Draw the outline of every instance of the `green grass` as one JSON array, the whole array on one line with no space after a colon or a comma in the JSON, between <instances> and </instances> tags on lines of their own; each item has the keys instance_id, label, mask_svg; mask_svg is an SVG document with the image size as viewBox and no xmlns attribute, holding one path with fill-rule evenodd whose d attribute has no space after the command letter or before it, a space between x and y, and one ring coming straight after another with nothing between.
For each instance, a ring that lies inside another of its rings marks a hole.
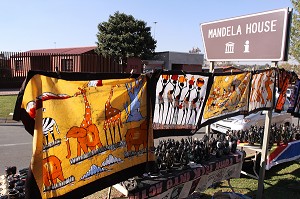
<instances>
[{"instance_id":1,"label":"green grass","mask_svg":"<svg viewBox=\"0 0 300 199\"><path fill-rule=\"evenodd\" d=\"M264 199L285 199L300 198L300 163L296 161L290 161L292 162L283 163L273 167L265 173L265 182L264 184L265 188L263 196L264 196ZM241 177L237 179L232 179L231 184L233 188L236 193L240 193L248 196L252 198L256 198L258 185L258 180L248 177L241 175ZM205 191L202 198L207 199L212 197L215 192L220 191L227 192L231 192L231 190L227 182L228 181L224 181L218 184L216 188L210 188ZM249 167L249 173L251 173L251 169Z\"/></svg>"},{"instance_id":2,"label":"green grass","mask_svg":"<svg viewBox=\"0 0 300 199\"><path fill-rule=\"evenodd\" d=\"M5 118L9 117L9 113L13 113L14 112L15 104L17 97L17 95L10 95L8 96L0 96L0 118Z\"/></svg>"}]
</instances>

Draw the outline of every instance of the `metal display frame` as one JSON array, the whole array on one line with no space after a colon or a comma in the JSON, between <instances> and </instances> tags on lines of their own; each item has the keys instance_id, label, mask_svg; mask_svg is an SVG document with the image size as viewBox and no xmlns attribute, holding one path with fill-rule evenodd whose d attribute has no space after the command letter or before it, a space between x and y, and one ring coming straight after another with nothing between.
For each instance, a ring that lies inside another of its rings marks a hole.
<instances>
[{"instance_id":1,"label":"metal display frame","mask_svg":"<svg viewBox=\"0 0 300 199\"><path fill-rule=\"evenodd\" d=\"M260 169L258 177L258 182L257 199L262 199L263 197L264 183L266 164L268 152L268 146L270 134L270 130L272 118L272 110L268 110L266 115L265 116L265 124L262 148L261 149L261 154ZM214 61L211 61L209 71L212 72L214 71ZM272 69L273 68L277 67L278 62L276 60L274 63L274 60L271 64ZM210 131L210 125L207 125L206 128L206 133L209 137ZM257 179L256 176L255 179Z\"/></svg>"},{"instance_id":2,"label":"metal display frame","mask_svg":"<svg viewBox=\"0 0 300 199\"><path fill-rule=\"evenodd\" d=\"M266 164L268 152L269 139L270 135L270 131L272 116L272 110L268 110L266 115L265 116L265 126L264 131L262 148L261 155L260 167L258 183L257 198L259 199L263 198L264 183L265 173ZM271 67L277 67L278 62L272 62Z\"/></svg>"}]
</instances>

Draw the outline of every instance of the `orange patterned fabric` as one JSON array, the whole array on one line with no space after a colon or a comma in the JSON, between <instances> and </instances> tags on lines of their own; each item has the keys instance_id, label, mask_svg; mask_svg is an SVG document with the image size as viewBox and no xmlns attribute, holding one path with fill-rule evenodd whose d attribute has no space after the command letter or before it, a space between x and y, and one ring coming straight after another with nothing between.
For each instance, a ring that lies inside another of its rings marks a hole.
<instances>
[{"instance_id":1,"label":"orange patterned fabric","mask_svg":"<svg viewBox=\"0 0 300 199\"><path fill-rule=\"evenodd\" d=\"M255 111L263 109L267 110L273 108L273 103L274 103L273 99L275 95L274 91L275 87L275 69L268 69L270 70L266 70L255 73L252 77L251 86L250 96L249 105L249 112Z\"/></svg>"}]
</instances>

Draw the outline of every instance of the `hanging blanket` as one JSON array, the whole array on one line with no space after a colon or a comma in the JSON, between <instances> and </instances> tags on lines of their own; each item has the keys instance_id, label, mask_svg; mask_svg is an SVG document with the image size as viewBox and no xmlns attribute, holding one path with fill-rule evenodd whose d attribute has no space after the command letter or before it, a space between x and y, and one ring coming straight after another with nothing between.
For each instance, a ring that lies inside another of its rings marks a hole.
<instances>
[{"instance_id":1,"label":"hanging blanket","mask_svg":"<svg viewBox=\"0 0 300 199\"><path fill-rule=\"evenodd\" d=\"M155 138L159 137L175 135L186 135L193 134L197 130L203 110L203 106L207 95L207 89L210 81L211 74L207 73L185 73L181 71L156 71L152 79L155 83L155 88L156 92L153 101L155 101L155 105L153 122L154 136Z\"/></svg>"},{"instance_id":2,"label":"hanging blanket","mask_svg":"<svg viewBox=\"0 0 300 199\"><path fill-rule=\"evenodd\" d=\"M279 113L283 110L285 102L285 101L287 97L286 95L287 89L291 81L292 77L292 73L289 72L283 69L279 69L277 73L278 73L278 82L279 82L277 87L278 89L278 93L279 95L276 102L275 107L275 111Z\"/></svg>"},{"instance_id":3,"label":"hanging blanket","mask_svg":"<svg viewBox=\"0 0 300 199\"><path fill-rule=\"evenodd\" d=\"M300 84L300 79L297 79L292 92L291 94L290 101L290 105L287 112L291 113L293 116L296 106L299 106L300 104L298 100L300 100L299 96Z\"/></svg>"},{"instance_id":4,"label":"hanging blanket","mask_svg":"<svg viewBox=\"0 0 300 199\"><path fill-rule=\"evenodd\" d=\"M33 152L29 176L26 183L26 190L27 198L80 198L124 180L141 174L147 171L147 166L154 161L154 154L148 150L153 146L153 137L149 118L150 112L148 98L147 77L143 76L120 74L72 73L51 73L30 71L17 100L14 116L14 120L22 120L26 129L33 135Z\"/></svg>"},{"instance_id":5,"label":"hanging blanket","mask_svg":"<svg viewBox=\"0 0 300 199\"><path fill-rule=\"evenodd\" d=\"M205 105L203 116L201 121L201 125L207 125L212 123L220 119L230 117L235 115L247 113L248 106L249 86L251 74L250 72L234 72L236 73L215 74L212 86L210 90L208 98Z\"/></svg>"},{"instance_id":6,"label":"hanging blanket","mask_svg":"<svg viewBox=\"0 0 300 199\"><path fill-rule=\"evenodd\" d=\"M294 110L291 114L295 117L299 117L298 118L300 117L300 93L298 90L298 94L296 98L294 99L296 99L295 102L294 106Z\"/></svg>"},{"instance_id":7,"label":"hanging blanket","mask_svg":"<svg viewBox=\"0 0 300 199\"><path fill-rule=\"evenodd\" d=\"M256 74L253 74L251 84L250 98L249 107L249 112L254 112L260 110L270 110L273 108L275 91L274 93L275 81L275 69L268 69L270 70L258 71L257 70Z\"/></svg>"}]
</instances>

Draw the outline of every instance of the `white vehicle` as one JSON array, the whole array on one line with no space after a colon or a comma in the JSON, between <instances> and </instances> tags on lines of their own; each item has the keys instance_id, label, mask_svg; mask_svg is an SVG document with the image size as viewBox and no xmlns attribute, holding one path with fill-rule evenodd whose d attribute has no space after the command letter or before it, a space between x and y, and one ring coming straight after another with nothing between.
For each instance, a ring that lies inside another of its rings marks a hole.
<instances>
[{"instance_id":1,"label":"white vehicle","mask_svg":"<svg viewBox=\"0 0 300 199\"><path fill-rule=\"evenodd\" d=\"M286 95L287 99L291 100L290 99L290 98L293 92L293 88L287 88ZM278 91L278 89L276 86L276 98L278 98L279 94L277 91Z\"/></svg>"},{"instance_id":2,"label":"white vehicle","mask_svg":"<svg viewBox=\"0 0 300 199\"><path fill-rule=\"evenodd\" d=\"M286 92L286 95L289 100L291 96L293 91L292 90L291 88L288 88Z\"/></svg>"},{"instance_id":3,"label":"white vehicle","mask_svg":"<svg viewBox=\"0 0 300 199\"><path fill-rule=\"evenodd\" d=\"M224 119L211 124L211 128L213 132L216 132L227 133L227 131L236 130L244 130L248 129L252 126L264 126L265 124L266 111L258 111L258 112L251 114L247 116L241 115ZM281 124L290 125L292 122L292 117L290 113L286 113L289 106L289 101L290 100L286 99L283 109L280 114L278 113L273 111L272 114L272 118L271 120L272 124Z\"/></svg>"}]
</instances>

